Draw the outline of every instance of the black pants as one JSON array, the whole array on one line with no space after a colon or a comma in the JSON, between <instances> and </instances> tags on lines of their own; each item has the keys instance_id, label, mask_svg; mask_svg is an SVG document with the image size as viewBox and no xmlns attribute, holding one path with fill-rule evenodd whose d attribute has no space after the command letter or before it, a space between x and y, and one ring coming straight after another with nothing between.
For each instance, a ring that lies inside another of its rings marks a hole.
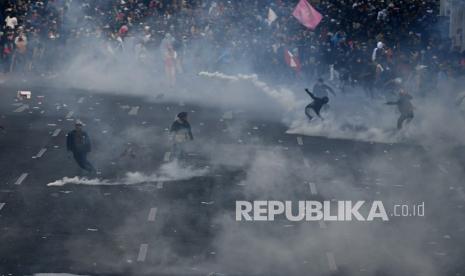
<instances>
[{"instance_id":1,"label":"black pants","mask_svg":"<svg viewBox=\"0 0 465 276\"><path fill-rule=\"evenodd\" d=\"M313 119L313 116L311 116L316 114L316 113L314 109L312 104L310 104L305 107L305 113L307 117L308 117L310 121L311 120Z\"/></svg>"},{"instance_id":2,"label":"black pants","mask_svg":"<svg viewBox=\"0 0 465 276\"><path fill-rule=\"evenodd\" d=\"M95 172L95 170L93 166L87 159L87 152L83 152L75 151L73 152L73 156L79 167L91 173Z\"/></svg>"},{"instance_id":3,"label":"black pants","mask_svg":"<svg viewBox=\"0 0 465 276\"><path fill-rule=\"evenodd\" d=\"M397 128L400 129L401 129L404 121L408 121L407 122L411 121L414 117L413 113L402 113L397 122Z\"/></svg>"}]
</instances>

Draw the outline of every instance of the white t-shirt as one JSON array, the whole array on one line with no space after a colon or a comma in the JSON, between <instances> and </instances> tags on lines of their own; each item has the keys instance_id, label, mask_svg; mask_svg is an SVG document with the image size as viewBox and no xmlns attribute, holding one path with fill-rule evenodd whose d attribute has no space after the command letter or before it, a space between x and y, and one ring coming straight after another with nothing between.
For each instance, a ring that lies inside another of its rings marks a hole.
<instances>
[{"instance_id":1,"label":"white t-shirt","mask_svg":"<svg viewBox=\"0 0 465 276\"><path fill-rule=\"evenodd\" d=\"M12 28L10 29L15 29L16 25L18 25L17 19L18 18L14 17L7 16L5 20L6 26Z\"/></svg>"}]
</instances>

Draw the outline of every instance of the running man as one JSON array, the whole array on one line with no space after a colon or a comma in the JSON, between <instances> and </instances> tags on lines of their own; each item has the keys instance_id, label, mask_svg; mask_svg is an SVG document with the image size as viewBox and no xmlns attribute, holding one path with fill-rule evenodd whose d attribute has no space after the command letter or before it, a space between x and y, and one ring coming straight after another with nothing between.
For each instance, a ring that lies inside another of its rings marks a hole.
<instances>
[{"instance_id":1,"label":"running man","mask_svg":"<svg viewBox=\"0 0 465 276\"><path fill-rule=\"evenodd\" d=\"M307 89L304 90L310 95L310 96L313 100L313 102L309 104L305 107L305 113L309 119L310 120L314 119L311 113L311 109L319 118L323 119L320 114L320 112L323 106L329 102L329 98L326 96L321 97L317 97Z\"/></svg>"},{"instance_id":2,"label":"running man","mask_svg":"<svg viewBox=\"0 0 465 276\"><path fill-rule=\"evenodd\" d=\"M413 113L414 108L411 102L412 98L413 97L409 94L403 89L401 89L399 95L398 101L394 101L386 102L386 105L396 105L398 109L401 114L397 122L397 127L399 130L402 128L403 124L404 121L409 122L414 118L414 111Z\"/></svg>"}]
</instances>

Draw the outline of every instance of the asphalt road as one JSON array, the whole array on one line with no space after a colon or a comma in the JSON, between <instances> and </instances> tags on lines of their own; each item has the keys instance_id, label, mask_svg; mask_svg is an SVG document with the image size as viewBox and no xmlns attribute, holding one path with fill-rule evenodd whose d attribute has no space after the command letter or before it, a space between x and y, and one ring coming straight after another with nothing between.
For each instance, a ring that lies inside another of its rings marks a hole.
<instances>
[{"instance_id":1,"label":"asphalt road","mask_svg":"<svg viewBox=\"0 0 465 276\"><path fill-rule=\"evenodd\" d=\"M137 97L93 93L76 90L62 91L56 88L24 87L2 87L0 93L0 123L6 130L0 133L0 275L31 275L39 273L69 273L83 275L425 275L465 275L465 239L463 181L463 155L459 150L437 153L416 145L380 144L285 134L286 126L250 110L222 110L209 107ZM234 222L235 200L382 200L390 210L393 202L412 203L425 202L426 213L424 217L391 218L389 222L290 222L281 218L273 222ZM196 140L180 171L207 171L188 179L162 181L152 176L136 184L123 185L122 180L127 172L138 172L144 175L151 175L167 164L166 156L170 151L167 130L176 114L183 110L188 111ZM46 186L51 182L78 174L77 167L65 149L65 134L73 128L74 119L81 119L94 144L89 158L99 170L99 179L105 179L116 185L82 185ZM28 88L33 92L30 100L16 100L16 90Z\"/></svg>"}]
</instances>

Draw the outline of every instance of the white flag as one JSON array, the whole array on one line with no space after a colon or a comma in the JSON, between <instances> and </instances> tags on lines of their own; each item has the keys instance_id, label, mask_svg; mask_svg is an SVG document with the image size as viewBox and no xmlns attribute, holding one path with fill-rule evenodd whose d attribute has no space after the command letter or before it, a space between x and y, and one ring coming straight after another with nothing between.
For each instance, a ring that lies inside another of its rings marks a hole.
<instances>
[{"instance_id":1,"label":"white flag","mask_svg":"<svg viewBox=\"0 0 465 276\"><path fill-rule=\"evenodd\" d=\"M271 25L277 18L278 17L274 11L270 8L269 9L268 14L268 18L267 20L269 25Z\"/></svg>"}]
</instances>

